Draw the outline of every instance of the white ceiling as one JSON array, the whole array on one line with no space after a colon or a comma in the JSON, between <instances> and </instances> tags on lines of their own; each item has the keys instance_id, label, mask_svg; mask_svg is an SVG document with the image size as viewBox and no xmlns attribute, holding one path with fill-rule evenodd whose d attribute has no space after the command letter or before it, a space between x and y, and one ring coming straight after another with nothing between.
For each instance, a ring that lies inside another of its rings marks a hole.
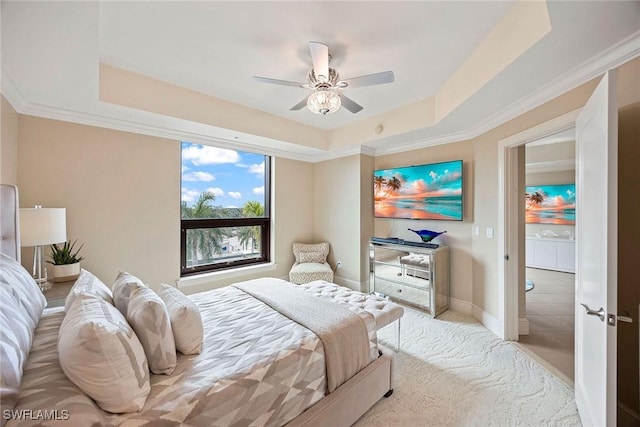
<instances>
[{"instance_id":1,"label":"white ceiling","mask_svg":"<svg viewBox=\"0 0 640 427\"><path fill-rule=\"evenodd\" d=\"M101 123L105 126L125 128L133 121L150 129L147 133L190 132L195 135L230 139L228 130L98 102L98 62L102 62L323 130L335 130L433 96L510 10L514 1L488 1L338 2L316 1L286 2L166 2L162 1L66 2L2 2L2 92L19 112L81 122ZM639 54L640 2L553 2L547 3L552 30L436 125L400 132L366 143L374 149L400 150L418 145L473 136L584 82L610 67ZM355 116L344 109L329 116L314 115L305 109L293 112L288 109L309 94L305 89L256 83L252 75L303 82L311 65L307 41L328 43L335 67L343 79L392 69L396 81L386 85L347 89L346 94L365 108ZM280 140L280 149L309 155L316 151ZM246 134L242 138L254 145L274 143Z\"/></svg>"}]
</instances>

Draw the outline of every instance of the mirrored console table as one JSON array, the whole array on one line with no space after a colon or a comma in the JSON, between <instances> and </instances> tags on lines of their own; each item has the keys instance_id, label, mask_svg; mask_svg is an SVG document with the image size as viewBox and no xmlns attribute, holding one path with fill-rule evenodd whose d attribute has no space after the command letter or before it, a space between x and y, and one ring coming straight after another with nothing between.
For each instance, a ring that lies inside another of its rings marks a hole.
<instances>
[{"instance_id":1,"label":"mirrored console table","mask_svg":"<svg viewBox=\"0 0 640 427\"><path fill-rule=\"evenodd\" d=\"M374 238L369 242L370 274L370 292L376 294L398 300L425 310L436 317L449 308L449 248L445 246L391 239Z\"/></svg>"}]
</instances>

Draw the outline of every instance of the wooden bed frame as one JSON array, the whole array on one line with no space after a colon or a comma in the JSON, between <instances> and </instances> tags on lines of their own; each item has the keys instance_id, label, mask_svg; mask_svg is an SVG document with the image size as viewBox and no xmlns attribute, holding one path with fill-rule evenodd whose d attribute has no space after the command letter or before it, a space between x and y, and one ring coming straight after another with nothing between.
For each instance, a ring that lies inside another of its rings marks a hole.
<instances>
[{"instance_id":1,"label":"wooden bed frame","mask_svg":"<svg viewBox=\"0 0 640 427\"><path fill-rule=\"evenodd\" d=\"M393 390L393 352L380 346L380 357L374 361L342 385L332 393L328 395L286 425L290 427L309 426L349 426L354 423L376 403L384 396L389 396ZM19 207L18 190L16 186L2 184L0 190L0 251L20 261L19 218Z\"/></svg>"}]
</instances>

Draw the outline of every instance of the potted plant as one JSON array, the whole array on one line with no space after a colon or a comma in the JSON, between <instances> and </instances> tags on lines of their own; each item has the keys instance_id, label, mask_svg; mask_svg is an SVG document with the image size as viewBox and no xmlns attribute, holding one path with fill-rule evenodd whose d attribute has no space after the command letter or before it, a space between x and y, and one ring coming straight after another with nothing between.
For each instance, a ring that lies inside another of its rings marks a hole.
<instances>
[{"instance_id":1,"label":"potted plant","mask_svg":"<svg viewBox=\"0 0 640 427\"><path fill-rule=\"evenodd\" d=\"M78 249L74 251L77 240L72 243L71 241L67 241L60 247L56 244L51 245L51 260L47 262L53 265L53 274L54 282L61 282L74 280L80 275L80 261L84 258L78 255L83 246L82 244Z\"/></svg>"}]
</instances>

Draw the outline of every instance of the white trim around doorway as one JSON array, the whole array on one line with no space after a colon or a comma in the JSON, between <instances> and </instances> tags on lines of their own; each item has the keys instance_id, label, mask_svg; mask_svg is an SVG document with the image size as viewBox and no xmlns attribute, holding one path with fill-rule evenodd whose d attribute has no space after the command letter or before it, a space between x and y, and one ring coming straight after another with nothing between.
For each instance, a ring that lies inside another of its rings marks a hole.
<instances>
[{"instance_id":1,"label":"white trim around doorway","mask_svg":"<svg viewBox=\"0 0 640 427\"><path fill-rule=\"evenodd\" d=\"M501 332L501 339L517 341L520 327L520 322L518 310L518 270L519 258L522 254L518 254L518 210L519 204L517 182L519 166L517 162L517 148L529 142L575 127L575 121L581 109L577 109L499 141L498 147L499 187L498 196L499 200L498 225L498 262L502 264L498 266L498 295L499 307L498 320Z\"/></svg>"}]
</instances>

